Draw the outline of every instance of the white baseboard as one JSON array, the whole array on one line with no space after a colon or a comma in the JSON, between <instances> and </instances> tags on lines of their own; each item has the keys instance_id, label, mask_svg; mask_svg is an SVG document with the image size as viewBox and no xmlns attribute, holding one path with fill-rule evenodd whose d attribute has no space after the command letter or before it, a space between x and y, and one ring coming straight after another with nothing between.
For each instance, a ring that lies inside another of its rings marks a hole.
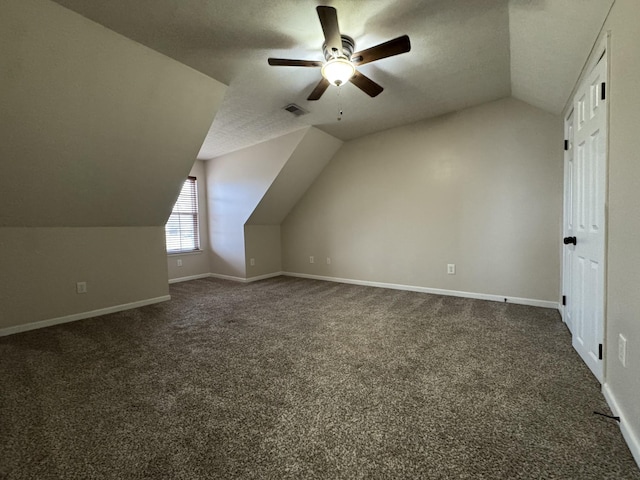
<instances>
[{"instance_id":1,"label":"white baseboard","mask_svg":"<svg viewBox=\"0 0 640 480\"><path fill-rule=\"evenodd\" d=\"M559 308L559 304L555 302L515 297L484 294L397 284L331 277L289 272L276 272L268 274L246 278L212 273L202 274L168 280L173 283L211 277L245 283L252 282L284 275L294 277L305 278L342 283L418 292L478 299L519 304L548 308ZM50 326L84 319L139 307L170 300L172 298L168 295L149 299L61 317L4 328L0 330L0 336L4 336Z\"/></svg>"},{"instance_id":2,"label":"white baseboard","mask_svg":"<svg viewBox=\"0 0 640 480\"><path fill-rule=\"evenodd\" d=\"M170 300L170 295L157 297L95 310L56 318L18 325L0 329L0 336L5 336L46 327L85 319L117 312L145 306Z\"/></svg>"},{"instance_id":3,"label":"white baseboard","mask_svg":"<svg viewBox=\"0 0 640 480\"><path fill-rule=\"evenodd\" d=\"M239 277L220 274L215 273L211 273L207 276L220 279L233 281L237 282L246 283L248 279L240 277Z\"/></svg>"},{"instance_id":4,"label":"white baseboard","mask_svg":"<svg viewBox=\"0 0 640 480\"><path fill-rule=\"evenodd\" d=\"M250 277L249 277L245 280L248 282L252 282L280 276L284 275L283 274L283 272L273 272L275 273L266 274L258 276Z\"/></svg>"},{"instance_id":5,"label":"white baseboard","mask_svg":"<svg viewBox=\"0 0 640 480\"><path fill-rule=\"evenodd\" d=\"M606 382L602 387L602 392L613 414L620 417L620 422L619 424L621 432L639 468L640 468L640 432L634 432L632 426L628 423L628 418L621 409L613 393Z\"/></svg>"},{"instance_id":6,"label":"white baseboard","mask_svg":"<svg viewBox=\"0 0 640 480\"><path fill-rule=\"evenodd\" d=\"M557 302L515 297L458 291L399 284L377 282L316 275L281 271L263 275L245 278L214 273L198 275L191 277L184 277L180 279L170 280L170 283L208 277L216 278L244 283L267 279L283 275L287 276L358 285L409 291L442 295L477 299L526 305L546 308L559 309L561 305Z\"/></svg>"},{"instance_id":7,"label":"white baseboard","mask_svg":"<svg viewBox=\"0 0 640 480\"><path fill-rule=\"evenodd\" d=\"M477 299L518 304L547 308L557 309L559 306L557 302L515 297L496 295L476 293L432 288L408 285L378 282L322 276L289 272L282 272L283 275L295 277L312 279L342 283L391 289L402 290L433 294Z\"/></svg>"},{"instance_id":8,"label":"white baseboard","mask_svg":"<svg viewBox=\"0 0 640 480\"><path fill-rule=\"evenodd\" d=\"M170 284L182 282L199 279L206 278L208 278L212 275L208 273L203 273L205 274L200 274L182 277L175 278L173 279L169 279L168 283Z\"/></svg>"},{"instance_id":9,"label":"white baseboard","mask_svg":"<svg viewBox=\"0 0 640 480\"><path fill-rule=\"evenodd\" d=\"M245 278L225 275L213 273L208 274L207 276L221 279L234 281L244 283L248 283L256 281L275 277L283 275L283 272L276 272L272 273L266 274L263 275Z\"/></svg>"}]
</instances>

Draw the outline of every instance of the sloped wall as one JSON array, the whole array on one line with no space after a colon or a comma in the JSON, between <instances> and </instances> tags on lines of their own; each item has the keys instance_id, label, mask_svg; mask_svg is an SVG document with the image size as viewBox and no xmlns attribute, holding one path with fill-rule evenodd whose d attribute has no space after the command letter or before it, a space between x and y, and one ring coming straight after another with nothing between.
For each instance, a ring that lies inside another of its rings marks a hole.
<instances>
[{"instance_id":1,"label":"sloped wall","mask_svg":"<svg viewBox=\"0 0 640 480\"><path fill-rule=\"evenodd\" d=\"M222 84L55 4L44 0L4 0L0 6L0 49L3 66L0 70L0 129L4 137L0 145L1 169L0 190L9 201L0 202L0 226L143 226L163 225L171 210L178 186L191 168L226 88Z\"/></svg>"},{"instance_id":2,"label":"sloped wall","mask_svg":"<svg viewBox=\"0 0 640 480\"><path fill-rule=\"evenodd\" d=\"M0 130L2 137L0 144L0 262L3 271L0 286L0 328L165 297L168 292L163 227L183 180L190 170L225 90L226 86L47 0L3 0L0 4ZM88 293L80 295L75 293L76 281L88 281Z\"/></svg>"},{"instance_id":3,"label":"sloped wall","mask_svg":"<svg viewBox=\"0 0 640 480\"><path fill-rule=\"evenodd\" d=\"M246 278L244 225L284 165L289 159L308 129L306 128L208 161L206 165L206 173L211 251L211 273L240 278Z\"/></svg>"},{"instance_id":4,"label":"sloped wall","mask_svg":"<svg viewBox=\"0 0 640 480\"><path fill-rule=\"evenodd\" d=\"M246 223L253 225L280 225L286 216L334 156L344 142L316 128L312 127L308 129L294 151L252 213Z\"/></svg>"},{"instance_id":5,"label":"sloped wall","mask_svg":"<svg viewBox=\"0 0 640 480\"><path fill-rule=\"evenodd\" d=\"M206 170L208 195L209 223L211 243L211 271L215 274L246 279L281 271L280 223L330 160L341 145L341 141L313 127L308 127L283 136L208 161Z\"/></svg>"},{"instance_id":6,"label":"sloped wall","mask_svg":"<svg viewBox=\"0 0 640 480\"><path fill-rule=\"evenodd\" d=\"M281 223L295 205L326 166L343 144L343 141L312 127L306 133L245 224L245 256L247 260L247 277L257 277L282 272Z\"/></svg>"}]
</instances>

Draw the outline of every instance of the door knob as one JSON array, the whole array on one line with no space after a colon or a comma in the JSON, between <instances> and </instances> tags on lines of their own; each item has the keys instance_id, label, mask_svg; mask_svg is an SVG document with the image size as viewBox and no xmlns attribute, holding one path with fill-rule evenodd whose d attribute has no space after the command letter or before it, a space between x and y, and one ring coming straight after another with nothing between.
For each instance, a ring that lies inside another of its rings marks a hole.
<instances>
[{"instance_id":1,"label":"door knob","mask_svg":"<svg viewBox=\"0 0 640 480\"><path fill-rule=\"evenodd\" d=\"M575 236L571 236L569 237L564 237L563 243L566 245L572 244L575 245L577 244L577 240Z\"/></svg>"}]
</instances>

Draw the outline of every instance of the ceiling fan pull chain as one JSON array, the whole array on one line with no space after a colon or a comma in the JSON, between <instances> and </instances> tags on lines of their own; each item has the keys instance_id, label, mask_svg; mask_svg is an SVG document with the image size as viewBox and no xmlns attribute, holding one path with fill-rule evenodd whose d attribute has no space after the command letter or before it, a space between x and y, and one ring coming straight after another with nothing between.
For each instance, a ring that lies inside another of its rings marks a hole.
<instances>
[{"instance_id":1,"label":"ceiling fan pull chain","mask_svg":"<svg viewBox=\"0 0 640 480\"><path fill-rule=\"evenodd\" d=\"M341 94L340 96L342 86L338 86L338 105L339 113L337 118L338 122L342 120L343 112L341 104Z\"/></svg>"}]
</instances>

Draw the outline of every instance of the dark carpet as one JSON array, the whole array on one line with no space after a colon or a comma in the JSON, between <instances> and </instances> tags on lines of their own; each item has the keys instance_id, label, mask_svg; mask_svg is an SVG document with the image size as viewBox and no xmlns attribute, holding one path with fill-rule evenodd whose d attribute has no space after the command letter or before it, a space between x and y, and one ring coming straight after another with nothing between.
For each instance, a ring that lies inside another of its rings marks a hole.
<instances>
[{"instance_id":1,"label":"dark carpet","mask_svg":"<svg viewBox=\"0 0 640 480\"><path fill-rule=\"evenodd\" d=\"M466 479L640 479L640 474L614 421L593 414L593 410L610 413L595 380L571 347L570 335L554 310L500 303L281 277L249 284L207 279L172 285L170 302L26 333L0 338L0 479Z\"/></svg>"}]
</instances>

